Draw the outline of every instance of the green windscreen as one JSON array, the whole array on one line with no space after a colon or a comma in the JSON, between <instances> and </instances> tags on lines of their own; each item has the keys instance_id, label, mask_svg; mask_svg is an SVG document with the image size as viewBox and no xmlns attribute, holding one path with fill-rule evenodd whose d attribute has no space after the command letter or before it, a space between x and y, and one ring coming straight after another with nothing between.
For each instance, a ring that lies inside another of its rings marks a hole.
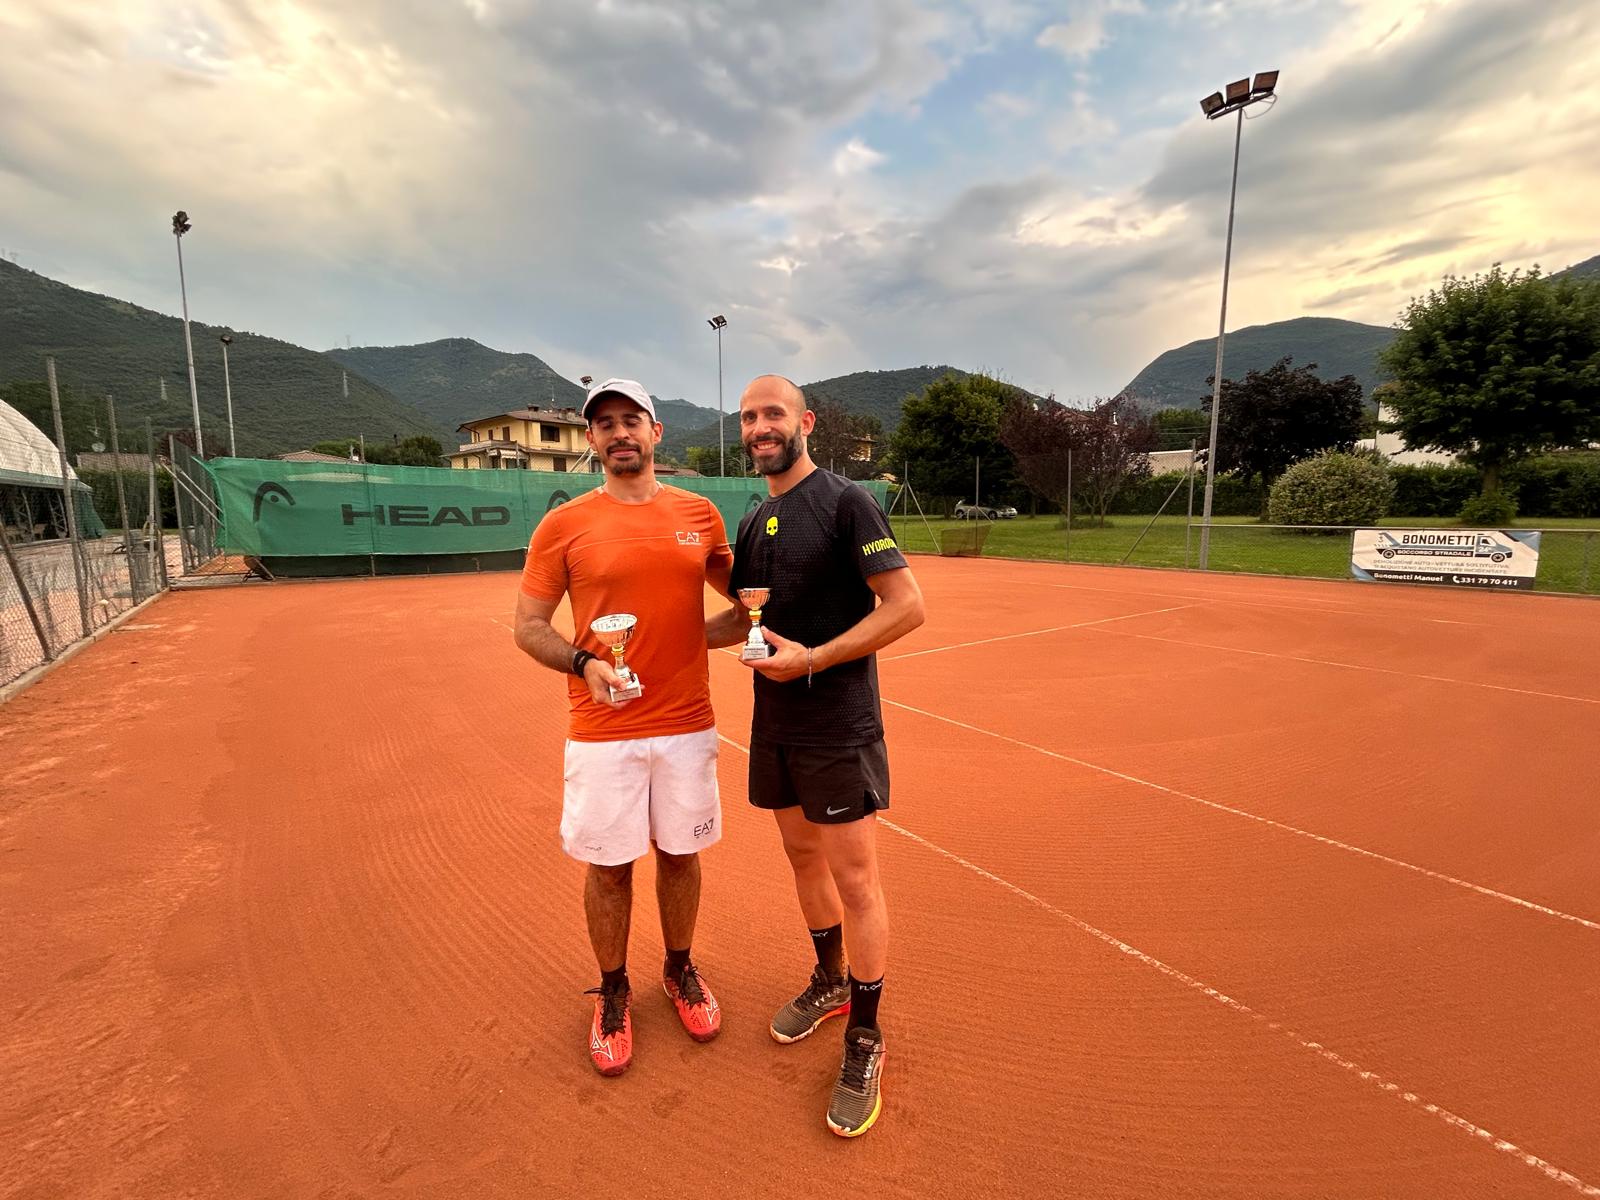
<instances>
[{"instance_id":1,"label":"green windscreen","mask_svg":"<svg viewBox=\"0 0 1600 1200\"><path fill-rule=\"evenodd\" d=\"M205 463L214 480L222 511L219 547L233 553L266 557L381 555L475 554L524 549L543 514L601 483L602 475L504 470L473 470L225 458ZM709 498L719 508L731 541L741 517L768 495L764 479L673 476L662 482ZM887 485L876 481L863 484L882 507L887 499Z\"/></svg>"}]
</instances>

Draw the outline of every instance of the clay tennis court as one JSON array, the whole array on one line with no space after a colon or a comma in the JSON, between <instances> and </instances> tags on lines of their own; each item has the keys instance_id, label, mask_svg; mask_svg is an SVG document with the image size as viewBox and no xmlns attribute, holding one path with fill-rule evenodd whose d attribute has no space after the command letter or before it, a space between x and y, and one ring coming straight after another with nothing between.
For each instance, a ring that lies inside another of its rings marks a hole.
<instances>
[{"instance_id":1,"label":"clay tennis court","mask_svg":"<svg viewBox=\"0 0 1600 1200\"><path fill-rule=\"evenodd\" d=\"M1222 1196L1391 1197L1600 1195L1600 638L1593 600L917 557L930 620L884 656L881 675L896 788L880 842L894 934L885 996L886 1114L869 1136L845 1143L823 1127L841 1030L785 1048L765 1032L773 1008L805 982L811 954L772 820L744 803L747 668L714 654L726 838L708 857L696 956L726 1010L721 1039L695 1046L652 984L661 953L650 870L640 872L632 945L637 1057L622 1079L599 1079L584 1052L595 972L580 918L581 868L557 850L564 686L511 645L515 574L268 585L170 594L0 710L0 1080L0 1193L7 1197L724 1196Z\"/></svg>"}]
</instances>

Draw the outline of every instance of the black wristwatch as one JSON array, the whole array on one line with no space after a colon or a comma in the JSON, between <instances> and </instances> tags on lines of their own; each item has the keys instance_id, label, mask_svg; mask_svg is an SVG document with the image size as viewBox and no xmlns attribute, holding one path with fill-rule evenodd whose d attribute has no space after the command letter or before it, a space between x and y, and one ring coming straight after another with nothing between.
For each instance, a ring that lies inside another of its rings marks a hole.
<instances>
[{"instance_id":1,"label":"black wristwatch","mask_svg":"<svg viewBox=\"0 0 1600 1200\"><path fill-rule=\"evenodd\" d=\"M596 655L585 649L579 648L574 651L570 668L570 673L579 677L583 678L585 668L588 662L596 658Z\"/></svg>"}]
</instances>

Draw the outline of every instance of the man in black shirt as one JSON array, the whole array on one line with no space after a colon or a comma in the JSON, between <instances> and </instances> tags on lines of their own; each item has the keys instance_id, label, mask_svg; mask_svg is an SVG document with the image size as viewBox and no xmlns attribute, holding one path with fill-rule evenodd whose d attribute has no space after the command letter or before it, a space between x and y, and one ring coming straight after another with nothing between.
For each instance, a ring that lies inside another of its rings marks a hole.
<instances>
[{"instance_id":1,"label":"man in black shirt","mask_svg":"<svg viewBox=\"0 0 1600 1200\"><path fill-rule=\"evenodd\" d=\"M737 642L750 628L738 588L767 589L760 619L772 656L752 662L755 700L750 749L750 801L774 812L816 952L817 964L807 988L781 1008L771 1024L773 1038L786 1043L804 1039L829 1017L848 1014L844 1058L826 1119L831 1130L849 1138L865 1132L880 1115L884 1040L876 1019L887 955L887 916L875 850L876 812L889 806L889 780L874 653L923 623L923 598L881 510L866 490L814 464L805 445L816 420L799 388L780 376L754 379L741 397L741 437L757 468L768 479L769 498L740 522L731 585L735 609L707 623L711 645Z\"/></svg>"}]
</instances>

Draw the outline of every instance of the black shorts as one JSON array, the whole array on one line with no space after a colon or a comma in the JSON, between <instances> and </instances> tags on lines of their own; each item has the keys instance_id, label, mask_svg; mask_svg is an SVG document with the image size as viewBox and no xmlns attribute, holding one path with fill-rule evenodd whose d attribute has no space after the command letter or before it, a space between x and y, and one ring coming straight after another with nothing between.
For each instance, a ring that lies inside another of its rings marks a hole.
<instances>
[{"instance_id":1,"label":"black shorts","mask_svg":"<svg viewBox=\"0 0 1600 1200\"><path fill-rule=\"evenodd\" d=\"M886 746L882 739L867 745L852 747L810 747L781 745L753 735L750 746L749 799L754 807L776 810L800 805L807 821L819 824L849 823L889 806L889 773Z\"/></svg>"}]
</instances>

